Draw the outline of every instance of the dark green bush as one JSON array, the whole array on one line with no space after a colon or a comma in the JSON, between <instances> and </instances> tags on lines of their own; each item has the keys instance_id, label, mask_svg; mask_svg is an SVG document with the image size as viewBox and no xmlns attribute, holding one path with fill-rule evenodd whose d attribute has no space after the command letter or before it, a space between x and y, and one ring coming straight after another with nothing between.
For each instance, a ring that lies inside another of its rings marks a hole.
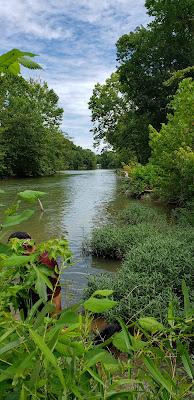
<instances>
[{"instance_id":1,"label":"dark green bush","mask_svg":"<svg viewBox=\"0 0 194 400\"><path fill-rule=\"evenodd\" d=\"M105 226L100 228L93 231L92 236L90 243L91 253L96 256L100 257L116 259L123 259L125 255L132 247L137 246L149 237L153 237L156 233L156 228L150 224L139 224L126 227L127 226L118 227L114 225Z\"/></svg>"},{"instance_id":2,"label":"dark green bush","mask_svg":"<svg viewBox=\"0 0 194 400\"><path fill-rule=\"evenodd\" d=\"M118 219L122 222L127 224L134 225L141 223L157 223L157 224L166 222L166 215L160 210L159 209L144 205L137 201L135 202L130 203L130 206L123 210L118 214Z\"/></svg>"},{"instance_id":3,"label":"dark green bush","mask_svg":"<svg viewBox=\"0 0 194 400\"><path fill-rule=\"evenodd\" d=\"M184 207L180 207L173 210L172 212L172 216L177 224L180 226L190 226L194 227L194 201L189 201L191 202L187 202Z\"/></svg>"},{"instance_id":4,"label":"dark green bush","mask_svg":"<svg viewBox=\"0 0 194 400\"><path fill-rule=\"evenodd\" d=\"M194 260L194 253L193 248L194 234L193 230L183 231L173 229L166 232L166 236L160 234L150 237L138 246L132 248L128 252L119 272L113 276L109 277L105 276L97 277L89 281L87 295L97 289L110 288L114 290L114 299L118 301L117 307L108 314L113 319L122 315L125 319L136 318L137 315L151 315L158 318L163 319L165 315L169 300L173 291L175 302L178 303L181 293L181 288L182 280L184 277L193 297L194 293L194 276L193 272Z\"/></svg>"}]
</instances>

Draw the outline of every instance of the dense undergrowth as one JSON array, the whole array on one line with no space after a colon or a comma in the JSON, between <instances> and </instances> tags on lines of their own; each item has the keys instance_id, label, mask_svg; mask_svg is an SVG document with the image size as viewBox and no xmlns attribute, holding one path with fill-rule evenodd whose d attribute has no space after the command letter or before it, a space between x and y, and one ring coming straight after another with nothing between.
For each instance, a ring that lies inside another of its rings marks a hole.
<instances>
[{"instance_id":1,"label":"dense undergrowth","mask_svg":"<svg viewBox=\"0 0 194 400\"><path fill-rule=\"evenodd\" d=\"M122 309L119 316L120 331L107 340L98 345L94 345L94 336L91 329L93 314L100 314L113 311L116 306L116 314L122 302L114 300L114 294L108 282L105 290L97 290L85 301L68 309L64 309L57 315L54 311L52 300L47 298L47 287L54 290L49 279L50 273L38 261L40 252L47 251L52 260L62 256L61 268L66 267L69 260L70 254L67 241L63 239L57 239L41 243L32 255L23 254L23 243L18 239L6 245L0 242L0 388L2 400L39 400L43 399L54 400L112 400L116 399L133 400L173 400L192 399L193 391L194 372L192 361L193 313L193 308L188 289L183 279L179 297L184 299L177 312L174 300L169 301L166 321L164 325L151 316L141 319L137 314L133 323L125 324L122 319ZM0 240L14 226L33 216L33 210L20 210L21 200L16 205L5 211L5 218L1 227ZM40 299L33 305L27 301L27 316L24 315L21 305L21 298L26 299L32 287ZM41 192L25 191L19 193L20 199L31 202L46 194ZM62 273L62 269L57 273Z\"/></svg>"},{"instance_id":2,"label":"dense undergrowth","mask_svg":"<svg viewBox=\"0 0 194 400\"><path fill-rule=\"evenodd\" d=\"M113 276L103 274L100 276L90 277L86 294L87 295L91 294L94 290L103 289L108 287L114 291L114 298L118 303L116 307L107 314L112 319L122 316L126 320L133 320L138 315L151 315L164 321L169 301L172 297L176 308L181 304L181 288L182 280L184 277L193 297L194 291L194 276L193 272L194 258L193 246L194 232L191 226L184 226L173 223L174 217L167 219L159 210L145 206L140 203L132 204L125 210L120 213L115 224L99 228L94 230L90 244L91 253L97 256L109 258L122 259L122 264L120 270ZM177 210L177 223L179 220Z\"/></svg>"}]
</instances>

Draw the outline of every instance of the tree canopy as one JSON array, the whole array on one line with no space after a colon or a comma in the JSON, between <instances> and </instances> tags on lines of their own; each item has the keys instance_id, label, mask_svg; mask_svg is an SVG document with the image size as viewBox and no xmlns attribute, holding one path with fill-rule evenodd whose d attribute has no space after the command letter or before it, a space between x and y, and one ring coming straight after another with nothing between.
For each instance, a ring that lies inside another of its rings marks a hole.
<instances>
[{"instance_id":1,"label":"tree canopy","mask_svg":"<svg viewBox=\"0 0 194 400\"><path fill-rule=\"evenodd\" d=\"M112 145L115 150L128 149L129 157L135 156L138 162L146 163L150 156L148 124L151 123L155 129L160 129L162 123L167 121L169 97L176 93L177 85L176 79L169 87L163 83L169 79L172 73L180 69L186 68L194 65L194 47L193 43L194 25L194 4L192 0L183 1L179 0L168 1L162 0L146 0L147 13L153 18L146 28L140 26L133 32L123 35L116 44L117 52L117 73L110 76L104 85L96 84L89 105L92 113L93 129L95 139L99 140L103 139ZM188 77L194 73L188 69Z\"/></svg>"}]
</instances>

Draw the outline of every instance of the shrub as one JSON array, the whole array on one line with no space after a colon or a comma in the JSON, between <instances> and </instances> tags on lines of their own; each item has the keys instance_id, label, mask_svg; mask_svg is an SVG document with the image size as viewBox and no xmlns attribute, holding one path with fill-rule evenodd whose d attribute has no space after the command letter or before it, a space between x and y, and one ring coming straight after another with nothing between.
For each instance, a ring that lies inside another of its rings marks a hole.
<instances>
[{"instance_id":1,"label":"shrub","mask_svg":"<svg viewBox=\"0 0 194 400\"><path fill-rule=\"evenodd\" d=\"M90 243L91 254L100 257L116 259L120 260L124 258L125 254L134 246L138 246L142 242L149 236L154 236L156 233L156 228L150 224L136 224L138 225L124 226L118 227L114 225L105 226L100 228L93 231L92 236Z\"/></svg>"},{"instance_id":2,"label":"shrub","mask_svg":"<svg viewBox=\"0 0 194 400\"><path fill-rule=\"evenodd\" d=\"M189 201L191 202L187 202L184 207L174 209L172 212L172 215L176 223L180 226L185 226L183 227L190 226L194 226L194 201Z\"/></svg>"},{"instance_id":3,"label":"shrub","mask_svg":"<svg viewBox=\"0 0 194 400\"><path fill-rule=\"evenodd\" d=\"M93 289L103 289L109 287L114 290L114 299L118 301L118 305L108 314L112 319L122 315L126 319L133 318L137 315L146 315L150 314L155 317L164 318L167 306L172 293L174 294L175 302L178 303L181 292L181 287L182 279L185 278L193 297L194 293L194 277L193 273L194 257L193 246L194 234L193 230L185 231L171 229L164 235L159 233L158 235L150 237L146 240L128 250L127 254L119 272L114 275L114 279L100 277L96 277L89 281L89 286L87 294L91 293Z\"/></svg>"},{"instance_id":4,"label":"shrub","mask_svg":"<svg viewBox=\"0 0 194 400\"><path fill-rule=\"evenodd\" d=\"M156 176L156 171L154 167L150 164L148 164L144 166L140 164L133 164L128 166L128 168L125 166L124 170L128 173L129 178L128 189L127 193L128 193L130 197L135 198L139 198L146 191L152 191L155 182Z\"/></svg>"},{"instance_id":5,"label":"shrub","mask_svg":"<svg viewBox=\"0 0 194 400\"><path fill-rule=\"evenodd\" d=\"M162 212L155 208L147 206L142 205L141 203L136 201L137 202L131 203L129 207L121 211L118 215L118 220L127 224L134 225L136 225L142 223L163 223L166 221L166 217Z\"/></svg>"}]
</instances>

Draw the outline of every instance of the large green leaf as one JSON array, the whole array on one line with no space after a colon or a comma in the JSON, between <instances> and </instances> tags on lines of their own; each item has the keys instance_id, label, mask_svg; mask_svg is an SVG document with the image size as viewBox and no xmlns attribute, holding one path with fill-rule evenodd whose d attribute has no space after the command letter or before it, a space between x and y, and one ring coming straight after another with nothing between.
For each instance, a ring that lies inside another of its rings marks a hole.
<instances>
[{"instance_id":1,"label":"large green leaf","mask_svg":"<svg viewBox=\"0 0 194 400\"><path fill-rule=\"evenodd\" d=\"M43 300L45 303L47 300L47 287L49 287L52 291L53 289L53 287L50 281L46 275L40 268L37 268L34 264L33 267L36 273L37 277L35 285L35 287L39 295Z\"/></svg>"},{"instance_id":2,"label":"large green leaf","mask_svg":"<svg viewBox=\"0 0 194 400\"><path fill-rule=\"evenodd\" d=\"M7 256L7 257L0 261L0 265L4 267L4 266L7 267L20 266L28 264L29 262L33 262L35 257L34 255L25 256L21 255L22 256L16 255L10 255L12 256Z\"/></svg>"},{"instance_id":3,"label":"large green leaf","mask_svg":"<svg viewBox=\"0 0 194 400\"><path fill-rule=\"evenodd\" d=\"M43 69L40 65L35 62L31 60L31 58L36 56L37 55L29 52L23 52L18 49L14 49L6 53L1 55L0 58L0 72L13 74L14 75L18 75L20 72L20 65L22 65L27 68L32 69Z\"/></svg>"},{"instance_id":4,"label":"large green leaf","mask_svg":"<svg viewBox=\"0 0 194 400\"><path fill-rule=\"evenodd\" d=\"M111 309L116 306L117 302L116 301L105 298L104 299L100 299L93 297L92 297L85 301L83 305L85 309L91 312L96 313L102 313L107 311Z\"/></svg>"},{"instance_id":5,"label":"large green leaf","mask_svg":"<svg viewBox=\"0 0 194 400\"><path fill-rule=\"evenodd\" d=\"M105 297L107 297L113 294L113 290L109 290L106 289L102 290L96 290L92 295L92 297L100 296Z\"/></svg>"},{"instance_id":6,"label":"large green leaf","mask_svg":"<svg viewBox=\"0 0 194 400\"><path fill-rule=\"evenodd\" d=\"M14 226L19 224L27 220L34 214L34 210L27 209L29 210L25 210L21 213L8 216L5 219L3 225L4 228Z\"/></svg>"},{"instance_id":7,"label":"large green leaf","mask_svg":"<svg viewBox=\"0 0 194 400\"><path fill-rule=\"evenodd\" d=\"M18 196L25 200L29 202L33 202L38 201L36 200L46 195L47 193L45 192L29 190L24 190L26 191L20 192L19 191Z\"/></svg>"},{"instance_id":8,"label":"large green leaf","mask_svg":"<svg viewBox=\"0 0 194 400\"><path fill-rule=\"evenodd\" d=\"M139 325L145 330L152 333L155 333L159 331L163 331L164 330L164 326L153 317L143 317L138 320Z\"/></svg>"}]
</instances>

